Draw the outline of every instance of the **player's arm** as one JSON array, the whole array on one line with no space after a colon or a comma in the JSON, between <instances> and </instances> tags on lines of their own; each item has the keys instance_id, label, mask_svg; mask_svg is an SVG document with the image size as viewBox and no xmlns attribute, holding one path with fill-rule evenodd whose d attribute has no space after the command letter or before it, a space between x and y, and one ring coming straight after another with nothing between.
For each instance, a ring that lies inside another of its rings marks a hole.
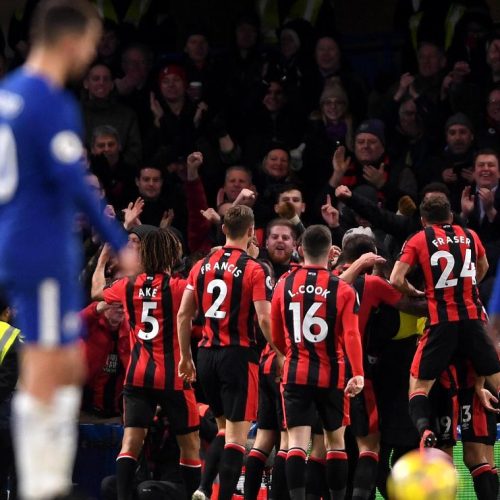
<instances>
[{"instance_id":1,"label":"player's arm","mask_svg":"<svg viewBox=\"0 0 500 500\"><path fill-rule=\"evenodd\" d=\"M91 296L92 300L97 301L103 300L103 291L106 285L105 270L108 262L111 256L111 250L110 246L106 244L103 247L97 261L96 267L92 276L91 289Z\"/></svg>"},{"instance_id":2,"label":"player's arm","mask_svg":"<svg viewBox=\"0 0 500 500\"><path fill-rule=\"evenodd\" d=\"M357 259L338 277L347 283L352 284L360 274L366 271L371 268L376 264L381 264L385 263L385 259L377 254L370 252L368 252Z\"/></svg>"},{"instance_id":3,"label":"player's arm","mask_svg":"<svg viewBox=\"0 0 500 500\"><path fill-rule=\"evenodd\" d=\"M392 286L393 286L403 294L415 297L421 297L425 296L424 292L418 290L412 285L408 281L406 277L410 269L410 265L405 262L397 261L394 266L389 280Z\"/></svg>"},{"instance_id":4,"label":"player's arm","mask_svg":"<svg viewBox=\"0 0 500 500\"><path fill-rule=\"evenodd\" d=\"M427 300L422 297L422 298L404 295L398 290L393 287L387 280L377 277L373 277L372 285L376 291L376 293L380 303L388 305L398 310L418 317L425 316L428 314ZM367 293L372 293L370 289Z\"/></svg>"},{"instance_id":5,"label":"player's arm","mask_svg":"<svg viewBox=\"0 0 500 500\"><path fill-rule=\"evenodd\" d=\"M343 337L346 353L350 363L353 377L348 382L346 386L345 391L348 395L352 397L358 394L364 388L364 376L361 339L358 323L358 317L355 311L357 310L357 297L355 291L351 288L345 289L345 302L340 312L341 318Z\"/></svg>"},{"instance_id":6,"label":"player's arm","mask_svg":"<svg viewBox=\"0 0 500 500\"><path fill-rule=\"evenodd\" d=\"M257 316L259 326L266 340L270 345L277 355L283 357L284 348L277 345L276 344L272 335L271 322L271 302L262 300L254 302L255 309Z\"/></svg>"},{"instance_id":7,"label":"player's arm","mask_svg":"<svg viewBox=\"0 0 500 500\"><path fill-rule=\"evenodd\" d=\"M285 331L282 314L281 295L281 288L282 288L279 284L276 288L272 299L271 306L271 334L274 344L280 352L285 353L286 349Z\"/></svg>"},{"instance_id":8,"label":"player's arm","mask_svg":"<svg viewBox=\"0 0 500 500\"><path fill-rule=\"evenodd\" d=\"M478 283L482 281L486 274L489 268L489 264L487 259L486 254L485 254L480 257L479 257L477 261L476 272L476 280Z\"/></svg>"},{"instance_id":9,"label":"player's arm","mask_svg":"<svg viewBox=\"0 0 500 500\"><path fill-rule=\"evenodd\" d=\"M193 288L188 285L184 291L177 317L177 326L180 354L180 359L178 367L178 376L189 382L194 382L196 379L196 371L191 351L191 343L192 321L196 313L197 307Z\"/></svg>"}]
</instances>

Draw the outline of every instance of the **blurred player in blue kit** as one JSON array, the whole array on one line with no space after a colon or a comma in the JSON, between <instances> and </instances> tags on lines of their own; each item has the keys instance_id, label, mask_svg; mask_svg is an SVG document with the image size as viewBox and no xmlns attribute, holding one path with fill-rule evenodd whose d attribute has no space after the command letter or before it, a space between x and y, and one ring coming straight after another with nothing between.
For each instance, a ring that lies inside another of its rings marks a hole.
<instances>
[{"instance_id":1,"label":"blurred player in blue kit","mask_svg":"<svg viewBox=\"0 0 500 500\"><path fill-rule=\"evenodd\" d=\"M101 29L100 19L92 4L84 0L42 0L34 13L31 31L31 51L25 65L9 75L0 85L0 282L17 310L18 325L25 334L21 374L21 386L13 402L14 438L21 497L31 499L60 497L69 494L76 443L76 418L80 403L80 386L84 372L80 350L77 345L80 329L77 313L82 305L78 275L83 263L79 236L74 229L75 213L85 213L101 235L118 251L126 245L126 237L113 222L101 213L99 202L84 177L79 109L75 100L64 88L66 83L81 76L94 56Z\"/></svg>"}]
</instances>

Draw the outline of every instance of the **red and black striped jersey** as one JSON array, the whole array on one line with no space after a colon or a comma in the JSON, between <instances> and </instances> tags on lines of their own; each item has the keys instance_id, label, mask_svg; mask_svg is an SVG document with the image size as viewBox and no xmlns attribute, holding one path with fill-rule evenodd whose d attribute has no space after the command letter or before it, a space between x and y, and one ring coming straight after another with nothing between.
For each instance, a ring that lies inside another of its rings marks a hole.
<instances>
[{"instance_id":1,"label":"red and black striped jersey","mask_svg":"<svg viewBox=\"0 0 500 500\"><path fill-rule=\"evenodd\" d=\"M343 388L346 380L346 353L355 375L362 375L361 344L356 311L358 306L356 294L353 288L340 280L325 268L310 266L304 266L278 282L275 289L272 302L272 333L273 341L280 350L285 353L285 362L283 372L283 383Z\"/></svg>"},{"instance_id":2,"label":"red and black striped jersey","mask_svg":"<svg viewBox=\"0 0 500 500\"><path fill-rule=\"evenodd\" d=\"M391 285L387 280L375 275L365 274L356 279L353 285L358 294L359 302L360 306L358 311L359 323L359 329L362 337L364 336L368 322L372 313L376 309L382 304L385 304L393 307L401 300L402 294Z\"/></svg>"},{"instance_id":3,"label":"red and black striped jersey","mask_svg":"<svg viewBox=\"0 0 500 500\"><path fill-rule=\"evenodd\" d=\"M199 344L202 347L221 346L219 347L236 346L252 347L256 345L255 326L255 310L254 303L260 301L270 301L272 292L271 278L263 266L241 249L225 246L194 265L188 278L187 288L193 291L198 309L203 315L202 338Z\"/></svg>"},{"instance_id":4,"label":"red and black striped jersey","mask_svg":"<svg viewBox=\"0 0 500 500\"><path fill-rule=\"evenodd\" d=\"M177 376L177 368L180 357L177 332L177 315L184 290L186 286L186 280L171 277L164 273L149 275L143 273L136 276L123 278L104 290L104 300L108 303L119 302L123 304L131 330L130 337L131 354L125 378L125 385L146 388L183 390L184 386L183 381Z\"/></svg>"},{"instance_id":5,"label":"red and black striped jersey","mask_svg":"<svg viewBox=\"0 0 500 500\"><path fill-rule=\"evenodd\" d=\"M430 324L471 319L486 319L484 309L480 300L476 282L476 270L477 260L485 255L484 248L475 232L456 225L430 225L409 238L403 246L399 260L411 266L417 264L421 267L425 280L425 290L428 303Z\"/></svg>"}]
</instances>

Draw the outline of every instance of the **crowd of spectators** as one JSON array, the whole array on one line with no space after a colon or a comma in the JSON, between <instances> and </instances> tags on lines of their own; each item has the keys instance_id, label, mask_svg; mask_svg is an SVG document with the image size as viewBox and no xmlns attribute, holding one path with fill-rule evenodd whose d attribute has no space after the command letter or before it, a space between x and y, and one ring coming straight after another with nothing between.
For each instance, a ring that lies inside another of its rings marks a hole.
<instances>
[{"instance_id":1,"label":"crowd of spectators","mask_svg":"<svg viewBox=\"0 0 500 500\"><path fill-rule=\"evenodd\" d=\"M346 230L359 226L372 227L381 254L394 259L407 235L419 228L418 206L423 190L443 191L449 196L457 221L476 230L485 244L490 264L489 276L481 290L486 301L500 251L500 207L498 154L500 149L500 30L496 30L485 3L479 2L440 2L449 8L441 17L422 2L422 12L406 12L400 22L408 42L402 49L400 73L394 80L374 77L372 86L352 68L335 31L319 21L285 18L274 35L278 43L268 44L258 13L249 12L236 20L232 46L215 48L202 25L191 26L181 41L165 12L147 13L134 25L122 19L106 19L96 58L83 80L72 89L80 96L90 181L109 204L107 213L123 220L132 240L141 238L140 225L172 226L181 237L186 257L183 267L221 242L220 225L226 209L234 203L252 205L256 217L258 242L264 253L286 254L283 262L288 261L297 235L310 223L327 223L339 248ZM110 329L115 335L109 341L116 353L123 311L110 310L100 317L94 303L82 313L96 329ZM21 63L28 49L20 21L13 20L17 40L7 42L16 49L1 57L1 73ZM82 220L86 242L87 269L82 275L89 283L100 246ZM291 221L286 242L269 224L276 217ZM117 357L105 361L106 372L117 372ZM488 162L475 162L477 151L487 153ZM460 5L452 24L447 14ZM192 152L200 152L196 161L186 161ZM410 28L417 15L420 29ZM26 17L36 2L27 2ZM175 44L183 50L171 52Z\"/></svg>"},{"instance_id":2,"label":"crowd of spectators","mask_svg":"<svg viewBox=\"0 0 500 500\"><path fill-rule=\"evenodd\" d=\"M228 207L240 203L254 208L259 257L266 260L278 277L297 259L297 241L308 224L327 224L340 253L351 235L369 235L390 267L408 236L421 228L418 205L426 193L441 192L450 198L455 223L475 229L485 246L490 268L479 289L484 304L488 303L500 253L500 29L493 24L487 5L480 0L459 2L421 2L417 10L398 8L397 22L405 43L390 56L399 63L397 75L377 74L369 81L354 69L331 21L326 0L315 21L283 16L277 30L270 30L262 12L249 12L239 17L233 27L233 42L229 47L213 46L204 25L189 26L182 38L160 1L137 2L155 7L140 13L133 23L118 11L106 18L97 56L83 79L71 88L80 99L89 183L97 190L107 215L120 219L129 233L129 245L138 249L144 236L155 227L171 227L182 242L184 256L174 271L185 276L194 262L225 241L221 226ZM80 314L88 333L85 341L88 375L82 409L100 417L118 416L125 368L129 355L129 330L122 307L91 300L93 280L120 276L113 259L84 219L79 221L87 259L80 278L86 284L88 305ZM25 28L36 0L28 0L23 15L13 18L0 61L0 77L23 62L29 49ZM399 446L411 446L417 437L407 416L394 411L392 396L379 404L391 418L384 423ZM390 367L391 379L405 380L415 341L410 338L388 348L380 359ZM377 320L386 330L390 313L382 310ZM128 3L103 1L95 3L101 7ZM394 388L405 400L407 385Z\"/></svg>"}]
</instances>

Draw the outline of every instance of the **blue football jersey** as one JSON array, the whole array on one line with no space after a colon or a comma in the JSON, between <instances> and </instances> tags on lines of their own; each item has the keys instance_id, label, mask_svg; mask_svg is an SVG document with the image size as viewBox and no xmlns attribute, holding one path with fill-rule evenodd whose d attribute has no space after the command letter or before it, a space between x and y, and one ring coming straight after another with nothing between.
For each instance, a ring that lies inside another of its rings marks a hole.
<instances>
[{"instance_id":1,"label":"blue football jersey","mask_svg":"<svg viewBox=\"0 0 500 500\"><path fill-rule=\"evenodd\" d=\"M51 275L57 271L58 275L78 273L81 266L81 241L75 229L75 216L78 212L86 214L103 239L107 241L117 250L127 242L125 232L113 221L103 215L99 201L96 195L86 181L82 159L81 120L77 102L70 93L54 85L44 78L30 73L26 68L20 68L8 76L0 87L0 281L27 280Z\"/></svg>"}]
</instances>

